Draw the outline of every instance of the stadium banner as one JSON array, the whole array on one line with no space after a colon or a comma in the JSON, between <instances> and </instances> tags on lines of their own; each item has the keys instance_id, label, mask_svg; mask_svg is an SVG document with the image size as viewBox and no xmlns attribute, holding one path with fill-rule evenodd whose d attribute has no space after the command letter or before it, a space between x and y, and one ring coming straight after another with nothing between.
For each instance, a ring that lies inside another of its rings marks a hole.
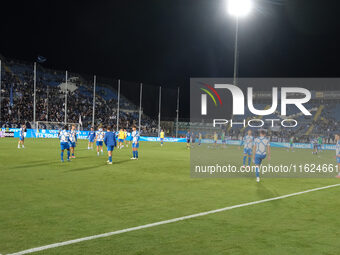
<instances>
[{"instance_id":1,"label":"stadium banner","mask_svg":"<svg viewBox=\"0 0 340 255\"><path fill-rule=\"evenodd\" d=\"M58 136L59 130L37 129L27 129L26 133L25 134L25 138L58 138ZM11 128L6 131L1 131L5 138L6 137L14 137L19 138L20 129L18 128ZM160 138L158 137L154 137L140 136L140 141L160 142ZM176 138L166 137L165 139L164 137L164 142L186 142L186 138ZM89 131L77 131L77 138L81 140L83 139L87 139L88 137ZM131 134L129 133L128 132L127 140L131 139Z\"/></svg>"},{"instance_id":2,"label":"stadium banner","mask_svg":"<svg viewBox=\"0 0 340 255\"><path fill-rule=\"evenodd\" d=\"M140 139L140 141L145 141L156 142L160 142L160 138L158 137L151 137L141 136ZM165 137L164 140L164 142L186 142L186 139L184 138L171 138Z\"/></svg>"},{"instance_id":3,"label":"stadium banner","mask_svg":"<svg viewBox=\"0 0 340 255\"><path fill-rule=\"evenodd\" d=\"M41 129L37 130L33 129L27 129L25 136L25 138L58 138L59 130L53 130ZM19 128L10 128L5 131L4 130L0 131L0 137L12 137L19 138L19 134L20 130ZM292 148L301 149L313 149L313 145L308 143L294 143ZM270 147L283 148L290 148L290 143L280 142L270 142ZM176 142L185 143L187 138L176 138L166 137L163 142ZM141 136L140 141L156 142L160 142L160 137L155 137ZM77 131L78 139L83 140L88 138L89 131ZM242 141L238 140L226 140L225 144L232 145L241 146ZM327 150L335 150L335 144L323 144L320 149ZM215 140L211 139L202 139L201 142L203 144L213 144ZM222 144L222 140L218 140L216 144ZM130 133L128 133L128 141L130 137ZM198 142L197 138L193 143Z\"/></svg>"}]
</instances>

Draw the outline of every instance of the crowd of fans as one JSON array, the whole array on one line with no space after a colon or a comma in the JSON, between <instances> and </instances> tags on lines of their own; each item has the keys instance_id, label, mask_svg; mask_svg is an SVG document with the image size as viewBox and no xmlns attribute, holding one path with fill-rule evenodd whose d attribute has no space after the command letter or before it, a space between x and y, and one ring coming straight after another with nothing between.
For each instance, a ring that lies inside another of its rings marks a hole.
<instances>
[{"instance_id":1,"label":"crowd of fans","mask_svg":"<svg viewBox=\"0 0 340 255\"><path fill-rule=\"evenodd\" d=\"M32 71L22 68L15 72L16 68L16 64L7 64L7 68L2 70L2 84L1 127L18 127L24 123L29 128L33 126L34 79ZM62 74L50 73L51 71L40 70L37 72L36 87L36 121L46 126L52 127L59 126L56 124L46 124L43 122L59 122L61 123L65 121L65 90L60 85L66 81ZM92 126L93 106L93 87L91 83L78 76L76 81L69 81L69 83L74 85L72 89L68 90L67 99L67 123L82 123L82 129L88 129ZM111 125L116 129L117 117L117 99L112 97L108 99L106 94L104 97L105 91L98 89L95 100L95 124ZM133 125L137 125L139 114L136 106L121 95L120 103L119 124L120 128L130 129ZM141 125L143 132L153 134L157 132L157 123L143 113Z\"/></svg>"}]
</instances>

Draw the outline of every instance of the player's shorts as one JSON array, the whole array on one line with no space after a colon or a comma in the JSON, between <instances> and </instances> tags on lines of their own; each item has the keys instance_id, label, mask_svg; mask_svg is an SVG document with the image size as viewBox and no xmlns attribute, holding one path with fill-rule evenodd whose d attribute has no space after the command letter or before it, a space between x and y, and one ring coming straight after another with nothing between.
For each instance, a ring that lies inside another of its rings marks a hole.
<instances>
[{"instance_id":1,"label":"player's shorts","mask_svg":"<svg viewBox=\"0 0 340 255\"><path fill-rule=\"evenodd\" d=\"M336 157L337 163L340 164L340 157Z\"/></svg>"},{"instance_id":2,"label":"player's shorts","mask_svg":"<svg viewBox=\"0 0 340 255\"><path fill-rule=\"evenodd\" d=\"M67 149L68 151L69 147L69 143L67 142L61 142L60 144L61 150L63 150Z\"/></svg>"},{"instance_id":3,"label":"player's shorts","mask_svg":"<svg viewBox=\"0 0 340 255\"><path fill-rule=\"evenodd\" d=\"M189 143L190 143L190 139L186 139L186 142Z\"/></svg>"},{"instance_id":4,"label":"player's shorts","mask_svg":"<svg viewBox=\"0 0 340 255\"><path fill-rule=\"evenodd\" d=\"M132 143L132 148L139 148L139 143Z\"/></svg>"},{"instance_id":5,"label":"player's shorts","mask_svg":"<svg viewBox=\"0 0 340 255\"><path fill-rule=\"evenodd\" d=\"M226 140L222 140L222 144L225 144L226 142Z\"/></svg>"},{"instance_id":6,"label":"player's shorts","mask_svg":"<svg viewBox=\"0 0 340 255\"><path fill-rule=\"evenodd\" d=\"M113 151L114 150L114 146L107 146L107 151Z\"/></svg>"},{"instance_id":7,"label":"player's shorts","mask_svg":"<svg viewBox=\"0 0 340 255\"><path fill-rule=\"evenodd\" d=\"M124 142L124 139L118 139L118 142Z\"/></svg>"},{"instance_id":8,"label":"player's shorts","mask_svg":"<svg viewBox=\"0 0 340 255\"><path fill-rule=\"evenodd\" d=\"M164 140L164 138L160 138L160 141L163 142Z\"/></svg>"},{"instance_id":9,"label":"player's shorts","mask_svg":"<svg viewBox=\"0 0 340 255\"><path fill-rule=\"evenodd\" d=\"M89 141L91 143L95 142L94 141L94 138L90 138Z\"/></svg>"},{"instance_id":10,"label":"player's shorts","mask_svg":"<svg viewBox=\"0 0 340 255\"><path fill-rule=\"evenodd\" d=\"M128 141L132 141L132 136L129 136L125 139Z\"/></svg>"},{"instance_id":11,"label":"player's shorts","mask_svg":"<svg viewBox=\"0 0 340 255\"><path fill-rule=\"evenodd\" d=\"M76 147L76 143L74 142L70 142L69 145L71 148L75 148Z\"/></svg>"},{"instance_id":12,"label":"player's shorts","mask_svg":"<svg viewBox=\"0 0 340 255\"><path fill-rule=\"evenodd\" d=\"M96 144L98 146L103 146L103 141L97 141Z\"/></svg>"},{"instance_id":13,"label":"player's shorts","mask_svg":"<svg viewBox=\"0 0 340 255\"><path fill-rule=\"evenodd\" d=\"M293 147L293 143L290 143L290 147L292 148Z\"/></svg>"},{"instance_id":14,"label":"player's shorts","mask_svg":"<svg viewBox=\"0 0 340 255\"><path fill-rule=\"evenodd\" d=\"M250 148L244 148L244 154L251 156L252 154L252 149Z\"/></svg>"},{"instance_id":15,"label":"player's shorts","mask_svg":"<svg viewBox=\"0 0 340 255\"><path fill-rule=\"evenodd\" d=\"M266 155L264 155L256 154L255 157L255 165L259 165L263 162L261 161L266 158Z\"/></svg>"},{"instance_id":16,"label":"player's shorts","mask_svg":"<svg viewBox=\"0 0 340 255\"><path fill-rule=\"evenodd\" d=\"M19 139L20 141L24 141L24 136L20 136Z\"/></svg>"},{"instance_id":17,"label":"player's shorts","mask_svg":"<svg viewBox=\"0 0 340 255\"><path fill-rule=\"evenodd\" d=\"M318 145L316 144L314 144L313 147L314 149L318 149Z\"/></svg>"}]
</instances>

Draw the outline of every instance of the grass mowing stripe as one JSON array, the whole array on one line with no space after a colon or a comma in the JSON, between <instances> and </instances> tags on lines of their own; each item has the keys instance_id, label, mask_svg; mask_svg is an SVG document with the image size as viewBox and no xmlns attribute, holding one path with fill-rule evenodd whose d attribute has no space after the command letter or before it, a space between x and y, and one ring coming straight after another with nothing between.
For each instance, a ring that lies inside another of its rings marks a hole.
<instances>
[{"instance_id":1,"label":"grass mowing stripe","mask_svg":"<svg viewBox=\"0 0 340 255\"><path fill-rule=\"evenodd\" d=\"M271 198L262 200L245 203L218 209L185 216L163 221L148 224L130 228L115 231L81 238L71 240L52 244L44 246L29 249L7 255L20 255L32 253L68 245L72 244L91 240L111 236L142 229L149 228L157 226L176 222L207 215L225 211L237 208L258 204L272 201L282 199L307 193L322 190L340 186L340 184L333 184L335 185L330 185L322 187L307 190L295 193L285 195Z\"/></svg>"}]
</instances>

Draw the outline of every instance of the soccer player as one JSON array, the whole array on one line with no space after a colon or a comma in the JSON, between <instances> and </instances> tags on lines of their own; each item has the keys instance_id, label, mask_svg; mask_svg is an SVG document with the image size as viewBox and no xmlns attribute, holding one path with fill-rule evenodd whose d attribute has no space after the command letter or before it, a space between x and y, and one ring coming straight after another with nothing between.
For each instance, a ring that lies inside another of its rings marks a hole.
<instances>
[{"instance_id":1,"label":"soccer player","mask_svg":"<svg viewBox=\"0 0 340 255\"><path fill-rule=\"evenodd\" d=\"M19 134L18 149L20 149L20 144L23 149L24 147L24 139L26 130L26 126L24 123L20 129Z\"/></svg>"},{"instance_id":2,"label":"soccer player","mask_svg":"<svg viewBox=\"0 0 340 255\"><path fill-rule=\"evenodd\" d=\"M116 145L116 137L114 132L111 132L111 128L109 125L107 128L107 132L105 134L104 138L104 142L107 147L108 155L108 159L107 163L110 164L112 164L112 152L114 148Z\"/></svg>"},{"instance_id":3,"label":"soccer player","mask_svg":"<svg viewBox=\"0 0 340 255\"><path fill-rule=\"evenodd\" d=\"M65 148L67 151L67 161L70 161L70 149L69 144L70 140L69 137L69 133L67 131L67 127L66 124L60 132L59 131L59 136L61 151L61 162L65 162L64 161L63 157L64 153Z\"/></svg>"},{"instance_id":4,"label":"soccer player","mask_svg":"<svg viewBox=\"0 0 340 255\"><path fill-rule=\"evenodd\" d=\"M123 129L120 129L119 133L118 134L118 143L119 141L118 146L119 150L120 149L124 147L123 143L124 141L124 133Z\"/></svg>"},{"instance_id":5,"label":"soccer player","mask_svg":"<svg viewBox=\"0 0 340 255\"><path fill-rule=\"evenodd\" d=\"M260 183L259 167L261 164L263 159L265 159L268 153L268 160L270 160L270 144L269 140L266 136L266 134L265 130L260 130L260 136L254 140L253 155L253 160L256 166L256 181Z\"/></svg>"},{"instance_id":6,"label":"soccer player","mask_svg":"<svg viewBox=\"0 0 340 255\"><path fill-rule=\"evenodd\" d=\"M294 152L293 148L294 150L294 136L292 136L289 141L290 146L288 150L289 151L290 149L293 153Z\"/></svg>"},{"instance_id":7,"label":"soccer player","mask_svg":"<svg viewBox=\"0 0 340 255\"><path fill-rule=\"evenodd\" d=\"M215 147L217 146L218 136L216 132L214 132L213 139L214 139L214 143Z\"/></svg>"},{"instance_id":8,"label":"soccer player","mask_svg":"<svg viewBox=\"0 0 340 255\"><path fill-rule=\"evenodd\" d=\"M222 129L221 135L221 139L222 147L225 148L226 146L226 142L225 133Z\"/></svg>"},{"instance_id":9,"label":"soccer player","mask_svg":"<svg viewBox=\"0 0 340 255\"><path fill-rule=\"evenodd\" d=\"M126 147L128 147L128 143L126 142L128 142L127 139L128 134L126 129L124 129L124 143Z\"/></svg>"},{"instance_id":10,"label":"soccer player","mask_svg":"<svg viewBox=\"0 0 340 255\"><path fill-rule=\"evenodd\" d=\"M246 167L246 162L248 156L248 166L252 165L251 164L252 156L252 152L254 144L254 138L252 135L252 131L250 130L248 130L247 134L243 139L241 146L243 145L244 147L243 167Z\"/></svg>"},{"instance_id":11,"label":"soccer player","mask_svg":"<svg viewBox=\"0 0 340 255\"><path fill-rule=\"evenodd\" d=\"M189 149L190 148L191 136L189 129L186 134L187 149Z\"/></svg>"},{"instance_id":12,"label":"soccer player","mask_svg":"<svg viewBox=\"0 0 340 255\"><path fill-rule=\"evenodd\" d=\"M70 143L70 147L72 158L75 158L74 151L76 146L77 138L76 128L75 125L72 125L71 130L69 136Z\"/></svg>"},{"instance_id":13,"label":"soccer player","mask_svg":"<svg viewBox=\"0 0 340 255\"><path fill-rule=\"evenodd\" d=\"M101 126L100 126L97 132L96 133L96 140L97 152L97 156L99 156L99 148L101 151L102 156L103 154L103 145L104 135L105 135Z\"/></svg>"},{"instance_id":14,"label":"soccer player","mask_svg":"<svg viewBox=\"0 0 340 255\"><path fill-rule=\"evenodd\" d=\"M133 157L131 158L132 160L137 159L138 161L138 156L139 140L140 136L138 131L137 131L135 126L133 126L132 131L133 129L132 134L132 149Z\"/></svg>"},{"instance_id":15,"label":"soccer player","mask_svg":"<svg viewBox=\"0 0 340 255\"><path fill-rule=\"evenodd\" d=\"M199 137L198 144L200 147L201 144L202 136L201 132L199 132Z\"/></svg>"},{"instance_id":16,"label":"soccer player","mask_svg":"<svg viewBox=\"0 0 340 255\"><path fill-rule=\"evenodd\" d=\"M318 142L316 138L313 138L312 141L312 146L313 150L312 153L313 155L317 155L318 153Z\"/></svg>"},{"instance_id":17,"label":"soccer player","mask_svg":"<svg viewBox=\"0 0 340 255\"><path fill-rule=\"evenodd\" d=\"M163 146L164 138L164 133L163 128L160 132L160 136L161 146Z\"/></svg>"},{"instance_id":18,"label":"soccer player","mask_svg":"<svg viewBox=\"0 0 340 255\"><path fill-rule=\"evenodd\" d=\"M196 140L196 136L194 132L192 132L191 135L191 143L193 147L194 145Z\"/></svg>"},{"instance_id":19,"label":"soccer player","mask_svg":"<svg viewBox=\"0 0 340 255\"><path fill-rule=\"evenodd\" d=\"M321 140L323 140L321 136L319 136L318 139L318 151L322 152L322 145L323 141Z\"/></svg>"},{"instance_id":20,"label":"soccer player","mask_svg":"<svg viewBox=\"0 0 340 255\"><path fill-rule=\"evenodd\" d=\"M336 159L338 166L338 171L339 171L337 176L335 177L340 178L340 134L336 134L335 136L336 146Z\"/></svg>"},{"instance_id":21,"label":"soccer player","mask_svg":"<svg viewBox=\"0 0 340 255\"><path fill-rule=\"evenodd\" d=\"M88 150L92 149L93 151L93 145L96 134L93 127L91 127L91 129L89 133L87 139L88 137L89 142L88 143Z\"/></svg>"}]
</instances>

